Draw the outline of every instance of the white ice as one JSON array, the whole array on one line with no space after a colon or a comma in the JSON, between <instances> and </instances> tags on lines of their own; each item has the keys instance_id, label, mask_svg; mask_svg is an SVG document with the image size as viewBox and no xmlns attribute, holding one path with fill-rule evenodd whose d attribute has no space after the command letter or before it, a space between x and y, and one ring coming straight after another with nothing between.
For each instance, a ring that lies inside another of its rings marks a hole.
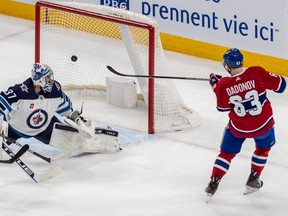
<instances>
[{"instance_id":1,"label":"white ice","mask_svg":"<svg viewBox=\"0 0 288 216\"><path fill-rule=\"evenodd\" d=\"M175 83L186 104L201 113L202 123L198 128L172 133L163 133L151 136L147 134L147 124L145 114L134 109L121 109L95 99L75 98L74 106L80 107L82 101L85 100L85 113L91 118L111 125L120 131L120 143L124 150L115 154L101 154L81 155L56 163L62 167L62 175L45 183L35 183L16 164L8 165L0 164L0 216L7 216L13 215L24 216L40 215L45 216L181 216L244 216L280 216L287 215L288 209L288 190L287 186L288 172L288 124L288 101L287 90L284 94L268 93L274 108L276 127L277 144L273 147L267 164L262 175L264 185L262 189L256 193L243 196L244 186L250 171L250 160L254 147L253 140L246 140L241 152L234 160L227 175L223 179L216 194L207 205L205 201L206 197L204 190L208 183L214 161L217 156L223 129L227 122L227 113L219 113L215 107L215 96L207 82L177 80ZM20 83L30 76L31 67L34 61L34 22L4 16L0 16L0 72L1 76L0 89L4 90L15 83ZM170 74L182 76L193 76L194 71L201 72L204 78L211 72L225 74L220 63L169 52L165 52L171 69ZM53 166L27 153L21 159L35 172L40 172ZM33 146L44 154L48 147L38 143Z\"/></svg>"}]
</instances>

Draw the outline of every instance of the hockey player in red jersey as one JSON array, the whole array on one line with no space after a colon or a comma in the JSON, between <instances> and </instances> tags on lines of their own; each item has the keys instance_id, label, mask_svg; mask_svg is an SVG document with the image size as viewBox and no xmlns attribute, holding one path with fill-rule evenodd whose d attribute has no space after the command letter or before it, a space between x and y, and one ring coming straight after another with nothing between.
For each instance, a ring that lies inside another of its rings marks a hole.
<instances>
[{"instance_id":1,"label":"hockey player in red jersey","mask_svg":"<svg viewBox=\"0 0 288 216\"><path fill-rule=\"evenodd\" d=\"M260 178L261 172L265 166L271 147L275 144L274 123L272 108L270 102L267 97L267 90L272 90L278 93L282 93L286 87L286 81L282 76L270 73L260 66L255 66L243 69L243 55L238 49L234 48L227 51L223 57L223 66L231 76L224 77L216 74L210 74L210 82L217 99L217 107L218 111L229 111L229 121L224 131L219 153L216 159L212 170L211 179L205 191L209 197L213 196L216 191L221 180L228 170L232 159L240 152L242 145L246 138L253 138L255 142L255 149L251 161L251 172L246 183L246 187L245 194L257 191L264 185Z\"/></svg>"}]
</instances>

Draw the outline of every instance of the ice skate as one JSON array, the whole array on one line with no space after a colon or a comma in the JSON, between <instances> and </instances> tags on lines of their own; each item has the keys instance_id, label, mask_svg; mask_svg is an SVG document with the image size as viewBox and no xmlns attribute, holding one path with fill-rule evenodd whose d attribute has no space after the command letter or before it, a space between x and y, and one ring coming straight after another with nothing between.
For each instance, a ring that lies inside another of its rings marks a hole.
<instances>
[{"instance_id":1,"label":"ice skate","mask_svg":"<svg viewBox=\"0 0 288 216\"><path fill-rule=\"evenodd\" d=\"M257 174L256 170L252 169L251 168L251 172L246 183L246 188L244 192L244 195L250 194L255 192L259 190L263 185L263 181L261 181L257 175Z\"/></svg>"},{"instance_id":2,"label":"ice skate","mask_svg":"<svg viewBox=\"0 0 288 216\"><path fill-rule=\"evenodd\" d=\"M211 180L205 190L205 191L207 195L206 203L208 203L213 195L214 195L218 188L218 186L220 182L221 179L217 177L212 177Z\"/></svg>"}]
</instances>

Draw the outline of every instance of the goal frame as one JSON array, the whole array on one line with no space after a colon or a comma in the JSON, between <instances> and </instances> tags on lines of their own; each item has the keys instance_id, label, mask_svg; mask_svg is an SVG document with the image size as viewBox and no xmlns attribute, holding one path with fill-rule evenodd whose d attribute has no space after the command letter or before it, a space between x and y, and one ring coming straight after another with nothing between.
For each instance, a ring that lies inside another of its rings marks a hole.
<instances>
[{"instance_id":1,"label":"goal frame","mask_svg":"<svg viewBox=\"0 0 288 216\"><path fill-rule=\"evenodd\" d=\"M114 22L120 24L128 25L148 30L148 39L149 43L148 50L148 72L149 76L154 76L155 72L155 27L149 24L141 22L134 21L123 18L106 15L100 14L95 12L91 12L79 9L44 1L38 1L35 6L35 63L39 62L41 53L40 52L41 32L41 28L40 16L41 8L44 7L48 9L60 10L66 12L98 19ZM148 113L148 134L155 134L154 123L154 78L148 78L148 107L147 105ZM49 18L47 17L47 23Z\"/></svg>"}]
</instances>

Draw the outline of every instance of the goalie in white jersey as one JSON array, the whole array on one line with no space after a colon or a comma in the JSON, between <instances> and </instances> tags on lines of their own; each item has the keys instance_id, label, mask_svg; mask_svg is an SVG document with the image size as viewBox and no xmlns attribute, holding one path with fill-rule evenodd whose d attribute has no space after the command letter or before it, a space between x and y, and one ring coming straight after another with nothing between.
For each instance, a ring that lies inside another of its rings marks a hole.
<instances>
[{"instance_id":1,"label":"goalie in white jersey","mask_svg":"<svg viewBox=\"0 0 288 216\"><path fill-rule=\"evenodd\" d=\"M95 128L94 122L83 118L78 111L73 111L72 107L72 103L68 96L61 90L61 86L58 82L54 80L52 69L48 65L37 63L32 67L32 76L20 84L17 84L0 93L0 113L1 117L5 121L0 121L3 125L8 123L8 137L13 139L34 137L44 143L64 149L69 151L78 150L85 152L115 152L119 150L118 139L118 132L113 130L102 128Z\"/></svg>"}]
</instances>

